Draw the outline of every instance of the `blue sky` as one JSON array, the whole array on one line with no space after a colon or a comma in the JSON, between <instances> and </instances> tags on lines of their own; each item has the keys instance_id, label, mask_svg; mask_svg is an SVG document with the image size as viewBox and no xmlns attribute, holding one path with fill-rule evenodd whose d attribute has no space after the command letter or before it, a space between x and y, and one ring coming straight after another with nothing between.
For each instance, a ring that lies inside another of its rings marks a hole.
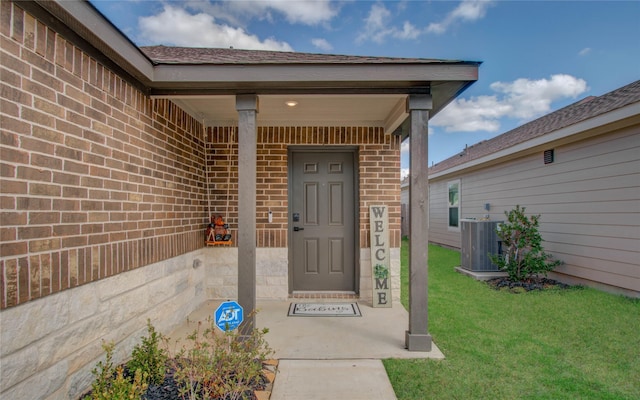
<instances>
[{"instance_id":1,"label":"blue sky","mask_svg":"<svg viewBox=\"0 0 640 400\"><path fill-rule=\"evenodd\" d=\"M179 1L91 0L93 4L137 45L153 45L157 44L198 47L226 47L356 55L431 58L482 61L478 81L429 122L429 160L436 163L461 151L464 147L498 135L529 121L591 95L601 95L640 78L640 1L340 1L300 0L218 1L196 0ZM408 166L406 142L403 146L403 170Z\"/></svg>"}]
</instances>

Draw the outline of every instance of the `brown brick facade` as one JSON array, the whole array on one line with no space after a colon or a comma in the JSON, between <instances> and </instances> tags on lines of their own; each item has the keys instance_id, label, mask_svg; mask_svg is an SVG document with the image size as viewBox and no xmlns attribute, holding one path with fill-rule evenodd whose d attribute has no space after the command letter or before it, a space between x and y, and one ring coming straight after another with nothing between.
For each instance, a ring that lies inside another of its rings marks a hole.
<instances>
[{"instance_id":1,"label":"brown brick facade","mask_svg":"<svg viewBox=\"0 0 640 400\"><path fill-rule=\"evenodd\" d=\"M390 247L400 247L400 142L398 137L384 134L382 128L344 127L259 127L257 141L257 247L287 247L288 221L288 167L287 152L290 145L305 145L314 146L339 145L356 146L358 150L360 241L360 248L369 248L369 206L373 204L387 204L389 208ZM209 128L207 134L209 170L209 185L211 189L211 205L212 215L224 214L233 229L237 224L237 128ZM273 214L272 224L267 221L269 209ZM227 211L227 192L229 199ZM229 146L229 137L233 145Z\"/></svg>"},{"instance_id":2,"label":"brown brick facade","mask_svg":"<svg viewBox=\"0 0 640 400\"><path fill-rule=\"evenodd\" d=\"M182 254L201 247L205 214L204 202L203 139L202 125L167 100L152 100L52 30L11 2L2 1L1 37L1 101L0 227L1 309Z\"/></svg>"},{"instance_id":3,"label":"brown brick facade","mask_svg":"<svg viewBox=\"0 0 640 400\"><path fill-rule=\"evenodd\" d=\"M224 215L230 225L234 243L237 235L237 128L207 128L206 135L201 124L168 100L152 99L14 3L1 1L0 45L0 302L3 309L196 250L204 246L204 230L208 215ZM369 204L389 205L391 247L400 247L400 143L397 137L385 134L381 128L345 127L259 127L257 142L257 247L287 247L288 149L290 145L346 145L358 148L360 248L369 247ZM268 210L273 211L273 223L267 223Z\"/></svg>"}]
</instances>

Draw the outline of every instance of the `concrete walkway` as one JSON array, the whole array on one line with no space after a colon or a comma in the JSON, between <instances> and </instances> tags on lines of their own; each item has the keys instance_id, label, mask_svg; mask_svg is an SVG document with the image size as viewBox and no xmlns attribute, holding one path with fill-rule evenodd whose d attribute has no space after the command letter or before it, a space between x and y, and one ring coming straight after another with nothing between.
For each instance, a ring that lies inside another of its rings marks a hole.
<instances>
[{"instance_id":1,"label":"concrete walkway","mask_svg":"<svg viewBox=\"0 0 640 400\"><path fill-rule=\"evenodd\" d=\"M381 360L387 358L445 358L435 344L431 352L409 352L404 347L404 337L408 324L408 312L399 304L391 308L373 308L368 304L357 301L363 317L287 317L290 302L351 302L351 300L308 300L292 299L286 302L272 301L262 301L258 303L257 328L267 327L269 331L265 338L279 360L278 370L270 400L374 399L391 400L396 398ZM186 336L194 330L198 321L204 321L213 314L220 301L208 301L190 315L187 322L169 335L172 339Z\"/></svg>"},{"instance_id":2,"label":"concrete walkway","mask_svg":"<svg viewBox=\"0 0 640 400\"><path fill-rule=\"evenodd\" d=\"M274 385L270 400L299 400L303 399L324 400L370 400L375 399L394 400L396 397L381 360L361 359L357 360L281 360L278 367L278 373Z\"/></svg>"}]
</instances>

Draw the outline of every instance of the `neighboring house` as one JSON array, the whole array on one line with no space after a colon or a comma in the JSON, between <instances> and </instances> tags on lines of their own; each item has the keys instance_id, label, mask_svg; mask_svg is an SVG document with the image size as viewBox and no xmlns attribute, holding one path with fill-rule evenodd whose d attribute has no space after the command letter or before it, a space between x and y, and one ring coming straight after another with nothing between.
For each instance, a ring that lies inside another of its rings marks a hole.
<instances>
[{"instance_id":1,"label":"neighboring house","mask_svg":"<svg viewBox=\"0 0 640 400\"><path fill-rule=\"evenodd\" d=\"M466 148L460 153L429 168L430 207L429 216L429 241L455 248L461 247L460 220L465 218L503 220L505 212L517 205L525 206L527 214L541 214L540 230L546 251L564 262L551 276L562 281L593 286L640 298L640 80L598 97L590 97L530 122L501 135Z\"/></svg>"},{"instance_id":2,"label":"neighboring house","mask_svg":"<svg viewBox=\"0 0 640 400\"><path fill-rule=\"evenodd\" d=\"M116 341L120 358L131 349L145 329L147 317L162 333L170 330L207 299L237 298L247 311L255 308L257 299L286 299L300 292L339 292L366 302L372 302L369 205L387 206L393 296L399 300L400 238L400 137L426 145L428 120L477 79L478 62L165 47L138 48L86 1L1 1L0 6L1 233L0 256L0 398L74 398L90 385L92 368L102 355L101 341ZM406 341L408 349L423 350L432 345L427 330L426 289L426 260L414 256L413 301ZM221 215L230 226L232 246L205 247L205 230L212 216ZM427 232L414 222L410 235ZM417 204L427 189L415 190Z\"/></svg>"}]
</instances>

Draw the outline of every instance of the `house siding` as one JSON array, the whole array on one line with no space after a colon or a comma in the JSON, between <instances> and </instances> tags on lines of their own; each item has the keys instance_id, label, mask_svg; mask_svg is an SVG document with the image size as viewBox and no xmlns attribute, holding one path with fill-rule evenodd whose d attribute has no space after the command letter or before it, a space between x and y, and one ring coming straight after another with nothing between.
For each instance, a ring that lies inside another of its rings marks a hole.
<instances>
[{"instance_id":1,"label":"house siding","mask_svg":"<svg viewBox=\"0 0 640 400\"><path fill-rule=\"evenodd\" d=\"M433 243L456 248L460 248L461 242L460 230L452 229L448 227L448 191L447 180L440 182L430 181L429 188L429 241ZM466 218L464 211L464 198L465 194L463 193L461 198L460 211L461 218ZM462 190L464 190L464 183L461 181Z\"/></svg>"},{"instance_id":2,"label":"house siding","mask_svg":"<svg viewBox=\"0 0 640 400\"><path fill-rule=\"evenodd\" d=\"M602 135L555 147L555 162L544 165L542 152L553 145L519 158L454 176L461 179L461 218L483 219L487 214L491 220L503 220L505 212L517 205L525 206L527 214L541 214L540 230L546 250L565 263L555 270L558 278L630 291L637 294L640 290L640 193L640 126L634 126ZM460 234L446 230L446 182L454 178L453 174L433 179L431 183L430 241L460 248ZM490 203L492 209L488 212L484 210L485 203Z\"/></svg>"}]
</instances>

